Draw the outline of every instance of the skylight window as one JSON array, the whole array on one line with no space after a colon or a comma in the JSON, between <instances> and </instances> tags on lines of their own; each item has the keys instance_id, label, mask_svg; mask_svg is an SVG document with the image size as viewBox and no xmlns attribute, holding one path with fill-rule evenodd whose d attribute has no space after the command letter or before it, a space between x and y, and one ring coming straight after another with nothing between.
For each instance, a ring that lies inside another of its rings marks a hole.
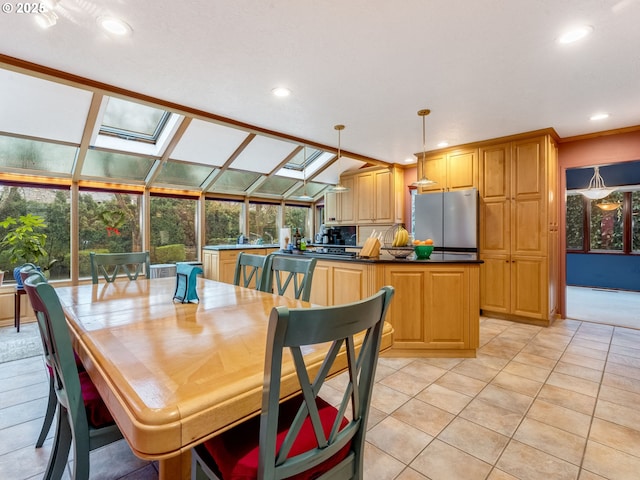
<instances>
[{"instance_id":1,"label":"skylight window","mask_svg":"<svg viewBox=\"0 0 640 480\"><path fill-rule=\"evenodd\" d=\"M128 101L113 97L109 97L105 110L102 123L100 130L100 134L115 136L127 140L131 140L151 143L155 144L163 130L170 116L170 112L160 109Z\"/></svg>"},{"instance_id":2,"label":"skylight window","mask_svg":"<svg viewBox=\"0 0 640 480\"><path fill-rule=\"evenodd\" d=\"M305 169L323 154L323 151L318 149L306 148L306 160L305 157L305 149L303 148L288 162L283 167L292 170L301 171Z\"/></svg>"}]
</instances>

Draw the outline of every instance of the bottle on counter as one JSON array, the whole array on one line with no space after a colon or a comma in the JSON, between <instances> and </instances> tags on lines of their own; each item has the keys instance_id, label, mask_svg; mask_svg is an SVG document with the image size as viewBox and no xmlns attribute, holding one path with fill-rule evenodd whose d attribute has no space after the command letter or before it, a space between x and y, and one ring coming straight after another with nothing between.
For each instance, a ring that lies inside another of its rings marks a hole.
<instances>
[{"instance_id":1,"label":"bottle on counter","mask_svg":"<svg viewBox=\"0 0 640 480\"><path fill-rule=\"evenodd\" d=\"M306 249L307 243L305 238L303 236L301 239L300 245L300 249L301 251L305 251Z\"/></svg>"},{"instance_id":2,"label":"bottle on counter","mask_svg":"<svg viewBox=\"0 0 640 480\"><path fill-rule=\"evenodd\" d=\"M298 250L300 250L301 242L301 235L298 228L297 227L294 236L294 248Z\"/></svg>"}]
</instances>

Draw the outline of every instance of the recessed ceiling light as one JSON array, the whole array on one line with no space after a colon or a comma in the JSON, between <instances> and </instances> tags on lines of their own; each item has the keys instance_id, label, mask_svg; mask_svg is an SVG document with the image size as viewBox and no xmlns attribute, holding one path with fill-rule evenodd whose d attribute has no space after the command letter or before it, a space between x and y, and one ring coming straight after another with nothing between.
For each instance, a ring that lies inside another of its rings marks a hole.
<instances>
[{"instance_id":1,"label":"recessed ceiling light","mask_svg":"<svg viewBox=\"0 0 640 480\"><path fill-rule=\"evenodd\" d=\"M291 94L291 90L285 87L279 87L272 89L273 96L274 95L280 97L286 97L290 95Z\"/></svg>"},{"instance_id":2,"label":"recessed ceiling light","mask_svg":"<svg viewBox=\"0 0 640 480\"><path fill-rule=\"evenodd\" d=\"M449 146L449 143L445 141L444 141L437 143L437 147L441 148Z\"/></svg>"},{"instance_id":3,"label":"recessed ceiling light","mask_svg":"<svg viewBox=\"0 0 640 480\"><path fill-rule=\"evenodd\" d=\"M593 27L588 25L584 25L567 31L560 36L557 41L562 44L567 44L575 42L587 36L593 31Z\"/></svg>"},{"instance_id":4,"label":"recessed ceiling light","mask_svg":"<svg viewBox=\"0 0 640 480\"><path fill-rule=\"evenodd\" d=\"M607 119L610 115L607 113L599 113L592 115L590 118L590 120L594 121Z\"/></svg>"},{"instance_id":5,"label":"recessed ceiling light","mask_svg":"<svg viewBox=\"0 0 640 480\"><path fill-rule=\"evenodd\" d=\"M416 158L409 157L404 160L405 163L413 163L417 161Z\"/></svg>"},{"instance_id":6,"label":"recessed ceiling light","mask_svg":"<svg viewBox=\"0 0 640 480\"><path fill-rule=\"evenodd\" d=\"M108 33L115 35L122 36L128 35L132 33L132 27L122 20L114 17L102 16L97 19L98 25L104 30Z\"/></svg>"}]
</instances>

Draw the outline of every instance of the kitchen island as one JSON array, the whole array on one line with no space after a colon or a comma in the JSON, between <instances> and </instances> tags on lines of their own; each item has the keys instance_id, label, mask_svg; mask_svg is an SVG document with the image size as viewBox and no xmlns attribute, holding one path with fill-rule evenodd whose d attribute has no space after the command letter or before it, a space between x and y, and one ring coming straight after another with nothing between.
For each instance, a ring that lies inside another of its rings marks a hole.
<instances>
[{"instance_id":1,"label":"kitchen island","mask_svg":"<svg viewBox=\"0 0 640 480\"><path fill-rule=\"evenodd\" d=\"M475 357L479 342L479 270L481 262L475 253L454 253L434 252L428 260L398 259L384 253L377 258L344 257L333 255L307 253L302 256L312 256L318 259L314 274L311 296L311 303L323 305L334 305L359 300L372 294L384 285L393 285L395 292L386 320L394 327L394 346L385 356L460 357Z\"/></svg>"},{"instance_id":2,"label":"kitchen island","mask_svg":"<svg viewBox=\"0 0 640 480\"><path fill-rule=\"evenodd\" d=\"M310 301L318 305L334 305L356 301L371 295L384 285L393 285L396 292L386 319L394 327L394 347L385 354L389 356L442 357L474 357L479 343L479 269L482 262L475 253L434 251L429 260L401 259L397 259L383 251L379 257L371 258L308 251L304 253L283 253L274 245L230 245L206 247L203 251L205 277L232 283L237 254L243 251L259 254L275 252L279 254L317 258Z\"/></svg>"}]
</instances>

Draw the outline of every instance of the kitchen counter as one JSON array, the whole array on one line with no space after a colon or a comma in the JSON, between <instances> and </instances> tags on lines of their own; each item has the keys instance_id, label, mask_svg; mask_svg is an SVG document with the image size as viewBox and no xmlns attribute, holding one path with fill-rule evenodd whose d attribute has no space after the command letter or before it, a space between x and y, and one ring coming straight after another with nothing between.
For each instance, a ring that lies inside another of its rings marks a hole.
<instances>
[{"instance_id":1,"label":"kitchen counter","mask_svg":"<svg viewBox=\"0 0 640 480\"><path fill-rule=\"evenodd\" d=\"M379 257L369 258L337 254L323 253L316 253L312 251L306 251L303 253L295 253L293 254L281 251L277 251L278 254L308 257L314 257L319 259L360 263L370 263L377 264L392 263L415 264L459 263L484 263L478 257L478 253L458 252L433 252L429 259L416 259L414 253L405 258L396 258L383 251Z\"/></svg>"},{"instance_id":2,"label":"kitchen counter","mask_svg":"<svg viewBox=\"0 0 640 480\"><path fill-rule=\"evenodd\" d=\"M279 244L231 244L227 245L218 245L206 246L202 248L205 250L212 250L216 251L227 250L242 250L263 249L280 248Z\"/></svg>"},{"instance_id":3,"label":"kitchen counter","mask_svg":"<svg viewBox=\"0 0 640 480\"><path fill-rule=\"evenodd\" d=\"M479 344L479 302L480 298L479 277L481 261L475 253L433 252L429 260L397 259L384 252L380 258L362 258L318 253L292 254L277 254L318 258L314 272L310 302L320 305L337 305L357 301L373 294L385 284L395 287L395 293L386 319L394 328L394 344L386 356L433 357L446 357L457 358L474 357Z\"/></svg>"}]
</instances>

